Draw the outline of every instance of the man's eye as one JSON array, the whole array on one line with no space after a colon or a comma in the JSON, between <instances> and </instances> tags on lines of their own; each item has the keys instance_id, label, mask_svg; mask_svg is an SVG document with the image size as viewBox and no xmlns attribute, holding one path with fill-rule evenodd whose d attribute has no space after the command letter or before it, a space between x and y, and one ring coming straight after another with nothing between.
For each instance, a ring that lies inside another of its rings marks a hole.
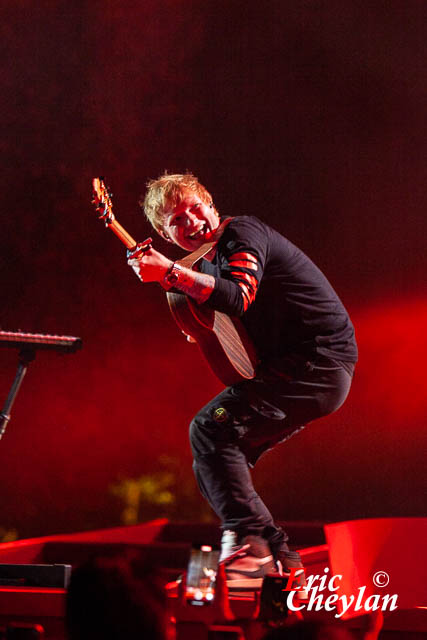
<instances>
[{"instance_id":1,"label":"man's eye","mask_svg":"<svg viewBox=\"0 0 427 640\"><path fill-rule=\"evenodd\" d=\"M192 210L200 208L200 203L197 203L193 204L191 208Z\"/></svg>"}]
</instances>

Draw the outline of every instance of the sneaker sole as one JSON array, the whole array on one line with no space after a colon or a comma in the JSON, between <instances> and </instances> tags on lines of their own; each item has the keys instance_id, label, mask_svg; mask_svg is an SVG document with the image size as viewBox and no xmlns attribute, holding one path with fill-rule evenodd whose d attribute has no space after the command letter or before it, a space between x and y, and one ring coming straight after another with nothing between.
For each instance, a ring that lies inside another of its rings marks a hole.
<instances>
[{"instance_id":1,"label":"sneaker sole","mask_svg":"<svg viewBox=\"0 0 427 640\"><path fill-rule=\"evenodd\" d=\"M263 578L241 578L237 579L233 579L227 580L227 586L229 590L258 590L262 588Z\"/></svg>"}]
</instances>

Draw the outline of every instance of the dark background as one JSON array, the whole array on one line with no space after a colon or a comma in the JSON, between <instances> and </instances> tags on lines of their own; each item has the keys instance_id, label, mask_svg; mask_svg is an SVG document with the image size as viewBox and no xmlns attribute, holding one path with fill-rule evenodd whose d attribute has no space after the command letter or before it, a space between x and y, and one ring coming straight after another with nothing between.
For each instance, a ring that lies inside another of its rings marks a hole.
<instances>
[{"instance_id":1,"label":"dark background","mask_svg":"<svg viewBox=\"0 0 427 640\"><path fill-rule=\"evenodd\" d=\"M4 0L0 9L1 113L2 329L77 335L84 339L84 350L74 355L39 352L25 379L0 448L0 537L20 537L114 525L162 515L184 520L210 517L192 479L187 424L199 408L221 388L193 346L186 343L170 316L163 291L154 285L141 285L125 262L123 246L97 219L90 203L92 177L105 174L114 192L114 210L120 222L140 241L152 233L136 204L146 181L164 171L192 170L209 189L221 214L257 214L306 251L330 278L353 317L360 348L360 360L350 398L340 412L316 423L262 460L255 471L256 484L279 519L334 520L374 516L425 515L426 336L426 214L427 12L424 0L359 2L355 0L243 2L236 0L55 1ZM5 399L15 372L17 353L1 350L0 397ZM154 246L172 256L171 249L158 237Z\"/></svg>"}]
</instances>

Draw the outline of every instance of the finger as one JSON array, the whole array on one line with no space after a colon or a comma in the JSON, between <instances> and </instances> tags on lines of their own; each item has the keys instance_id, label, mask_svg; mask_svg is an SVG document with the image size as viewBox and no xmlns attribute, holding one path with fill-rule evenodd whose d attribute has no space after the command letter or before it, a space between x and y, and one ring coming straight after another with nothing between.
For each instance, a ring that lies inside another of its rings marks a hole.
<instances>
[{"instance_id":1,"label":"finger","mask_svg":"<svg viewBox=\"0 0 427 640\"><path fill-rule=\"evenodd\" d=\"M138 269L134 269L134 272L140 281L143 282L143 278L139 270Z\"/></svg>"}]
</instances>

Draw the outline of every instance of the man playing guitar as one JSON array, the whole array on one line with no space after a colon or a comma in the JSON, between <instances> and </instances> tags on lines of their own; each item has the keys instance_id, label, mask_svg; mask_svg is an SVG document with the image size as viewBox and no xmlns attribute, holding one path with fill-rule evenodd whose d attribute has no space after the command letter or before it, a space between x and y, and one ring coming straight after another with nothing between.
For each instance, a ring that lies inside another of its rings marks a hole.
<instances>
[{"instance_id":1,"label":"man playing guitar","mask_svg":"<svg viewBox=\"0 0 427 640\"><path fill-rule=\"evenodd\" d=\"M240 216L228 219L216 244L212 260L201 260L196 271L173 262L151 247L128 261L142 282L158 281L165 288L183 293L197 303L240 319L254 344L258 361L255 377L228 386L197 414L190 425L190 438L194 459L194 471L200 490L220 519L223 529L221 558L225 563L228 587L239 589L258 587L267 573L277 570L288 576L292 568L303 568L299 554L289 549L285 532L279 527L255 490L249 470L263 453L302 429L308 422L337 410L345 401L350 388L357 352L353 326L345 308L325 276L306 255L288 240L254 216ZM149 182L143 205L147 217L161 237L192 253L217 236L221 221L210 194L192 174L167 174ZM294 585L304 585L302 570Z\"/></svg>"}]
</instances>

